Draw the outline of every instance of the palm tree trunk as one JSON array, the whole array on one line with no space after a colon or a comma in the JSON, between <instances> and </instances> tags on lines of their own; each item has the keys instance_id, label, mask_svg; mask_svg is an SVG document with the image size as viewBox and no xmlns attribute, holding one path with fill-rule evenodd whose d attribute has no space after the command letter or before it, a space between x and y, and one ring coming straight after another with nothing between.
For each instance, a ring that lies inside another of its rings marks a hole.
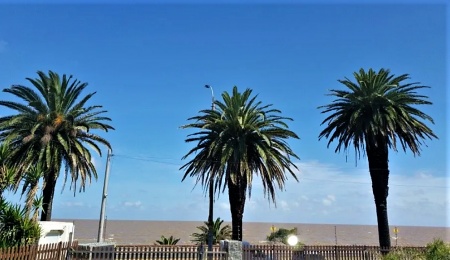
<instances>
[{"instance_id":1,"label":"palm tree trunk","mask_svg":"<svg viewBox=\"0 0 450 260\"><path fill-rule=\"evenodd\" d=\"M36 195L39 189L39 187L38 183L34 183L29 185L31 185L31 186L26 196L25 208L27 214L29 217L33 209L33 203Z\"/></svg>"},{"instance_id":2,"label":"palm tree trunk","mask_svg":"<svg viewBox=\"0 0 450 260\"><path fill-rule=\"evenodd\" d=\"M235 182L234 184L229 176L228 183L229 199L232 221L232 240L242 241L242 230L243 216L246 196L246 184L242 177L240 176L236 178Z\"/></svg>"},{"instance_id":3,"label":"palm tree trunk","mask_svg":"<svg viewBox=\"0 0 450 260\"><path fill-rule=\"evenodd\" d=\"M388 148L385 139L379 136L377 139L377 145L372 144L367 146L367 152L370 172L372 183L372 188L375 202L377 217L379 241L380 247L381 247L387 250L382 253L387 253L391 246L390 235L387 210L388 184L389 175L388 160Z\"/></svg>"},{"instance_id":4,"label":"palm tree trunk","mask_svg":"<svg viewBox=\"0 0 450 260\"><path fill-rule=\"evenodd\" d=\"M41 221L51 221L52 210L52 206L57 177L57 175L55 174L50 173L48 179L44 180L43 197L43 206L41 216Z\"/></svg>"}]
</instances>

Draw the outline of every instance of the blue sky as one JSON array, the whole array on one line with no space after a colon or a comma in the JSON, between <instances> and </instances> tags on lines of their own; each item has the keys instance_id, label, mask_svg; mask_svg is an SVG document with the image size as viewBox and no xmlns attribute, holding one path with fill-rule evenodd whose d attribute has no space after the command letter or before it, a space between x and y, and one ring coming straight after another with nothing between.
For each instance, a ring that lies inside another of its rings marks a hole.
<instances>
[{"instance_id":1,"label":"blue sky","mask_svg":"<svg viewBox=\"0 0 450 260\"><path fill-rule=\"evenodd\" d=\"M362 68L388 68L395 74L410 73L411 82L419 82L432 87L422 92L435 104L420 108L434 118L436 124L431 126L440 139L425 142L420 158L402 151L390 153L390 191L388 201L390 225L450 226L450 204L448 166L448 81L448 20L449 8L440 1L413 4L367 1L363 4L323 1L319 4L296 1L274 4L267 1L263 4L205 4L199 1L188 4L127 4L123 5L87 4L66 4L12 5L2 0L0 12L0 85L2 89L15 84L28 84L25 77L36 77L36 70L52 70L60 74L70 74L89 85L85 93L97 92L91 103L103 105L117 130L102 135L112 143L113 149L106 215L108 219L169 220L207 220L208 202L200 186L195 187L192 179L181 182L183 172L178 169L186 162L181 159L193 145L183 142L191 131L179 128L200 110L210 107L211 95L205 84L213 86L216 99L236 85L242 91L250 87L263 103L272 104L294 120L289 126L302 139L289 141L289 145L302 159L294 162L299 166L299 182L289 179L285 191L277 193L277 206L270 204L263 194L259 180L255 180L251 198L247 200L243 221L348 224L377 224L366 158L356 159L353 152L334 154L335 142L327 149L327 140L317 140L324 117L316 107L332 102L327 90L342 87L337 81ZM77 219L81 218L98 219L106 160L105 156L94 158L100 178L87 187L86 192L73 194L67 187L61 194L61 181L55 194L53 218ZM229 221L228 195L224 192L215 202L215 216ZM12 112L0 107L0 117ZM6 93L0 93L0 100L11 99Z\"/></svg>"}]
</instances>

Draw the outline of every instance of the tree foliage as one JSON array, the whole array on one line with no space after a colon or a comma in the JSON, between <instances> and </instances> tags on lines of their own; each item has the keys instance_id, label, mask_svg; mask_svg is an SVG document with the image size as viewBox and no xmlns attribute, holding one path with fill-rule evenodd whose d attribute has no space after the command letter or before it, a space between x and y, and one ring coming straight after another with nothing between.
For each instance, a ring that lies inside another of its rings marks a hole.
<instances>
[{"instance_id":1,"label":"tree foliage","mask_svg":"<svg viewBox=\"0 0 450 260\"><path fill-rule=\"evenodd\" d=\"M290 229L280 228L279 229L275 231L270 233L267 237L267 241L273 242L276 243L282 243L287 245L288 244L287 240L290 235L296 235L297 233L297 228Z\"/></svg>"},{"instance_id":2,"label":"tree foliage","mask_svg":"<svg viewBox=\"0 0 450 260\"><path fill-rule=\"evenodd\" d=\"M21 102L0 100L0 105L16 112L12 115L0 117L0 142L8 141L12 152L11 160L15 165L19 166L22 173L26 172L31 165L40 165L43 176L43 208L41 220L51 220L51 210L56 182L62 169L64 169L64 183L70 179L74 194L79 183L79 191L84 191L86 184L90 182L92 178L97 178L97 173L93 163L90 149L102 155L99 143L111 149L111 146L107 140L93 133L94 130L108 131L114 128L105 122L111 121L111 119L102 115L107 112L98 105L87 105L88 101L94 96L95 92L82 97L82 91L87 87L87 83L83 83L65 75L61 76L49 70L48 74L38 71L38 79L27 78L33 87L14 85L2 91L12 95Z\"/></svg>"},{"instance_id":3,"label":"tree foliage","mask_svg":"<svg viewBox=\"0 0 450 260\"><path fill-rule=\"evenodd\" d=\"M278 188L283 191L288 174L297 180L295 173L297 167L290 159L299 157L291 149L285 140L290 138L299 139L294 132L289 130L286 121L291 121L291 118L283 117L280 110L272 108L272 105L264 105L257 100L257 96L252 96L252 90L248 89L241 93L234 87L231 96L227 91L222 94L223 102L216 100L214 104L217 109L200 110L200 115L190 118L193 123L183 126L183 128L193 128L199 131L188 136L186 142L193 142L197 144L185 155L183 159L195 154L194 158L180 168L185 170L183 180L188 176L196 178L196 184L200 183L207 191L209 187L211 174L214 180L214 191L223 192L228 188L229 201L232 220L232 239L237 240L242 240L242 221L247 193L250 198L254 175L261 179L264 193L270 201L275 202L275 190Z\"/></svg>"},{"instance_id":4,"label":"tree foliage","mask_svg":"<svg viewBox=\"0 0 450 260\"><path fill-rule=\"evenodd\" d=\"M7 202L0 198L0 248L12 247L16 246L27 245L37 243L40 237L41 231L40 227L37 221L31 219L27 213L26 209L21 207L17 205L12 205L11 203Z\"/></svg>"},{"instance_id":5,"label":"tree foliage","mask_svg":"<svg viewBox=\"0 0 450 260\"><path fill-rule=\"evenodd\" d=\"M171 235L170 237L166 237L162 235L160 240L156 240L156 244L161 245L175 245L179 242L180 238L175 238Z\"/></svg>"},{"instance_id":6,"label":"tree foliage","mask_svg":"<svg viewBox=\"0 0 450 260\"><path fill-rule=\"evenodd\" d=\"M217 244L222 240L227 240L231 238L232 231L230 226L226 225L222 227L222 225L224 221L219 218L217 218L213 223L212 231L213 237L213 244ZM204 222L204 226L200 226L196 227L201 231L198 233L193 233L192 235L193 239L191 241L196 243L199 244L207 244L209 231L209 227L208 222Z\"/></svg>"}]
</instances>

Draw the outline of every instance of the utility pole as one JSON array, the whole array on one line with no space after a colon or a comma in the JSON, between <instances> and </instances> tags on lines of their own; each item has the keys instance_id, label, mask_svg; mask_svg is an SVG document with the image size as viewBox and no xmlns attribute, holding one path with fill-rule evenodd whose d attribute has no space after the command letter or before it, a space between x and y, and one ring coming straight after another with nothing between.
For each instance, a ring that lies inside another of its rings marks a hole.
<instances>
[{"instance_id":1,"label":"utility pole","mask_svg":"<svg viewBox=\"0 0 450 260\"><path fill-rule=\"evenodd\" d=\"M212 253L213 231L213 214L214 194L214 179L213 172L210 172L209 185L209 205L208 226L208 251ZM210 89L211 91L212 103L211 108L213 112L215 109L215 104L214 94L212 86L208 85L205 85L205 87ZM208 259L209 259L213 256L212 255L208 255Z\"/></svg>"},{"instance_id":2,"label":"utility pole","mask_svg":"<svg viewBox=\"0 0 450 260\"><path fill-rule=\"evenodd\" d=\"M106 166L104 182L103 189L101 207L99 223L98 237L96 241L100 243L103 242L105 221L106 201L107 195L107 191L109 179L109 175L110 161L112 155L111 153L111 149L108 149L107 159Z\"/></svg>"}]
</instances>

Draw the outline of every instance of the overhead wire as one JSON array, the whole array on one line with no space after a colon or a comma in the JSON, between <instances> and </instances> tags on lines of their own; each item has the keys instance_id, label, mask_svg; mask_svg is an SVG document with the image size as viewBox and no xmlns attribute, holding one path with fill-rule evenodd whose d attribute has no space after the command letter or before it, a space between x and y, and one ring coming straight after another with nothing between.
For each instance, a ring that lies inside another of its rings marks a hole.
<instances>
[{"instance_id":1,"label":"overhead wire","mask_svg":"<svg viewBox=\"0 0 450 260\"><path fill-rule=\"evenodd\" d=\"M152 156L146 157L134 156L119 154L114 154L114 157L119 157L134 160L151 162L177 166L181 167L183 164L164 161L165 160L178 160L180 159L169 158L165 158ZM324 182L333 182L353 184L365 184L370 185L373 183L368 182L346 181L342 180L324 179L319 179L303 177L298 178L301 180L317 181ZM435 188L443 188L447 190L448 186L421 185L399 184L390 183L389 186L412 187ZM354 168L352 167L343 167L321 166L315 166L311 165L309 166L302 166L308 168L316 168L325 169L338 170ZM370 168L359 169L364 170L370 171Z\"/></svg>"}]
</instances>

